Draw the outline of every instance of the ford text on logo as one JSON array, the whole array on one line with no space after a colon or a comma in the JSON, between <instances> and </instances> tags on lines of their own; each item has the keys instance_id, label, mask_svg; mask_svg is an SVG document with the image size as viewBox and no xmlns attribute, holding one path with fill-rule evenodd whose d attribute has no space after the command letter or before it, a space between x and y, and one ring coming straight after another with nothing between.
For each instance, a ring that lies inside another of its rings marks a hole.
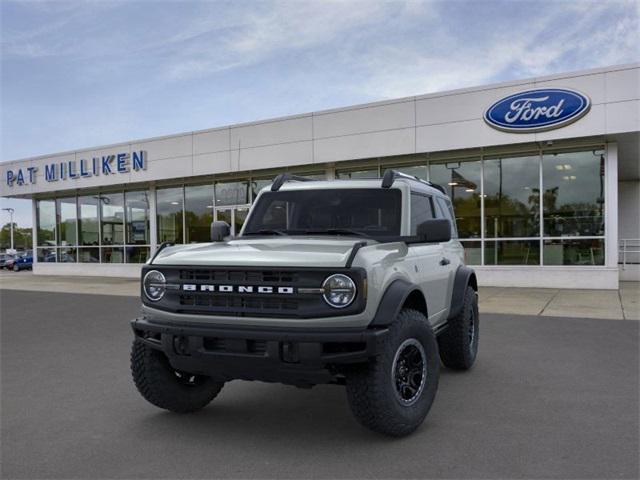
<instances>
[{"instance_id":1,"label":"ford text on logo","mask_svg":"<svg viewBox=\"0 0 640 480\"><path fill-rule=\"evenodd\" d=\"M239 293L245 293L249 294L253 293L264 294L294 294L294 288L289 286L281 286L277 287L269 286L255 286L233 285L192 284L182 284L182 291L197 292Z\"/></svg>"},{"instance_id":2,"label":"ford text on logo","mask_svg":"<svg viewBox=\"0 0 640 480\"><path fill-rule=\"evenodd\" d=\"M527 133L558 128L577 120L587 113L590 107L590 99L585 95L574 90L564 89L536 89L518 93L499 100L486 110L484 117L485 121L492 127L503 131Z\"/></svg>"}]
</instances>

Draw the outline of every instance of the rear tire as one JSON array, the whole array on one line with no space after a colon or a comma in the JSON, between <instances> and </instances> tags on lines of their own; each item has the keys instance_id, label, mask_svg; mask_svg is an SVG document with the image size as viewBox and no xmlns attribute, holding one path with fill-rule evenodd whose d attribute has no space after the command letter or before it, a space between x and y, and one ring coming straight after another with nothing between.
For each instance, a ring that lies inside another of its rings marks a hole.
<instances>
[{"instance_id":1,"label":"rear tire","mask_svg":"<svg viewBox=\"0 0 640 480\"><path fill-rule=\"evenodd\" d=\"M208 405L219 393L224 386L224 382L217 382L206 376L192 375L185 372L179 372L172 368L166 356L161 352L152 348L138 340L134 340L131 355L131 369L134 382L141 395L150 403L160 408L179 413L188 413L197 411Z\"/></svg>"},{"instance_id":2,"label":"rear tire","mask_svg":"<svg viewBox=\"0 0 640 480\"><path fill-rule=\"evenodd\" d=\"M374 431L387 435L400 437L410 434L420 426L431 408L438 386L440 362L436 338L425 316L416 310L403 309L390 327L390 331L386 339L383 352L368 364L355 367L346 375L346 387L349 404L356 419L364 426Z\"/></svg>"},{"instance_id":3,"label":"rear tire","mask_svg":"<svg viewBox=\"0 0 640 480\"><path fill-rule=\"evenodd\" d=\"M462 308L459 314L454 318L449 320L448 328L440 335L438 339L440 354L443 364L449 368L459 370L466 370L471 368L475 361L478 349L479 329L479 318L477 294L473 288L469 286L466 289Z\"/></svg>"},{"instance_id":4,"label":"rear tire","mask_svg":"<svg viewBox=\"0 0 640 480\"><path fill-rule=\"evenodd\" d=\"M18 272L20 269L18 265L16 264L14 264L13 269L14 272Z\"/></svg>"}]
</instances>

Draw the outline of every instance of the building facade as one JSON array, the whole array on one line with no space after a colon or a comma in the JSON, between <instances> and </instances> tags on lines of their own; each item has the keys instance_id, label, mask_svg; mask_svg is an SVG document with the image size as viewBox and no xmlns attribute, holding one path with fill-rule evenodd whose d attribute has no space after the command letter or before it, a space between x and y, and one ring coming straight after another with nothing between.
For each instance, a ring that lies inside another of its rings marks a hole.
<instances>
[{"instance_id":1,"label":"building facade","mask_svg":"<svg viewBox=\"0 0 640 480\"><path fill-rule=\"evenodd\" d=\"M465 247L467 262L475 266L482 285L587 288L617 288L619 279L640 280L638 254L629 251L622 266L619 245L640 240L640 65L624 65L374 103L31 158L1 164L1 196L33 199L35 274L135 276L160 243L208 242L210 222L225 219L237 234L258 191L284 170L315 178L378 178L391 167L445 186L454 204L460 239Z\"/></svg>"}]
</instances>

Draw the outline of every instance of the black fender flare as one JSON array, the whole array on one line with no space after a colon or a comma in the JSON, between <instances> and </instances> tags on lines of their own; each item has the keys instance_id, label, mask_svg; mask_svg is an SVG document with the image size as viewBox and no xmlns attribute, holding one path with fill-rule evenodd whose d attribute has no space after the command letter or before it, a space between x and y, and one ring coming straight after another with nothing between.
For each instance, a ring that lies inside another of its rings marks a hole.
<instances>
[{"instance_id":1,"label":"black fender flare","mask_svg":"<svg viewBox=\"0 0 640 480\"><path fill-rule=\"evenodd\" d=\"M455 276L448 319L454 319L461 311L467 286L471 286L474 290L478 289L475 271L471 268L465 265L460 265L456 271Z\"/></svg>"},{"instance_id":2,"label":"black fender flare","mask_svg":"<svg viewBox=\"0 0 640 480\"><path fill-rule=\"evenodd\" d=\"M396 318L410 294L417 290L423 295L417 286L403 279L396 279L388 286L382 297L375 315L369 326L372 327L384 327L390 325Z\"/></svg>"}]
</instances>

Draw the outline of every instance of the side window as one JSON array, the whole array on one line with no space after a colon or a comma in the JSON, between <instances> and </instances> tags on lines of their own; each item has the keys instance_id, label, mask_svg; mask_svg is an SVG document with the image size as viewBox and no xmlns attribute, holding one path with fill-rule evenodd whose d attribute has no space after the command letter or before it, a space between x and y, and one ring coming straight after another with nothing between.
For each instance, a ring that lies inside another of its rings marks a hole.
<instances>
[{"instance_id":1,"label":"side window","mask_svg":"<svg viewBox=\"0 0 640 480\"><path fill-rule=\"evenodd\" d=\"M417 232L417 226L424 221L435 218L431 197L416 193L411 193L411 235L415 235Z\"/></svg>"},{"instance_id":2,"label":"side window","mask_svg":"<svg viewBox=\"0 0 640 480\"><path fill-rule=\"evenodd\" d=\"M438 197L437 200L438 205L440 208L440 214L444 218L449 219L451 223L452 233L452 238L458 238L457 229L455 218L455 216L451 202L449 200Z\"/></svg>"}]
</instances>

